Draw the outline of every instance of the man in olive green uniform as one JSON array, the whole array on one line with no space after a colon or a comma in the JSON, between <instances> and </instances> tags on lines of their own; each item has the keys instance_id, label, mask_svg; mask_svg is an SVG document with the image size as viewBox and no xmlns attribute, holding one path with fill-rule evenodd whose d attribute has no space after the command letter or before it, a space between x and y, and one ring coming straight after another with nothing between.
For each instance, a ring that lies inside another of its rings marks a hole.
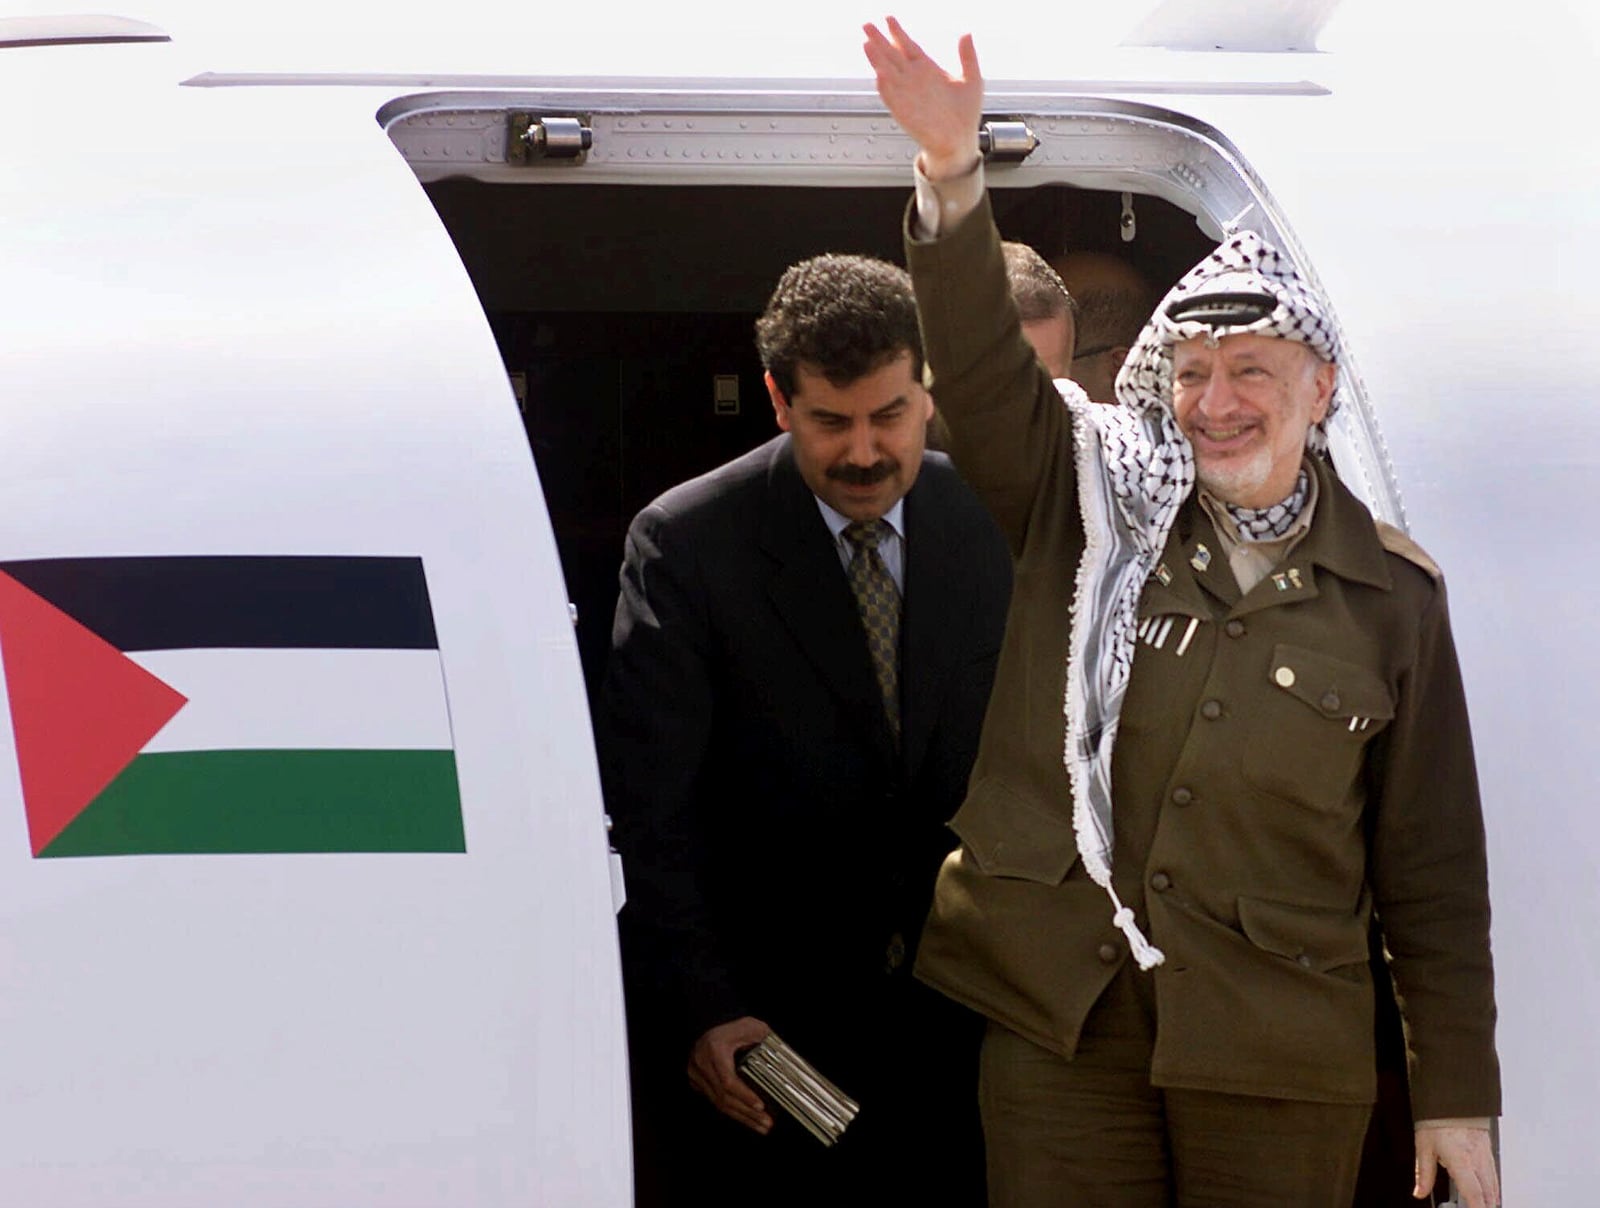
<instances>
[{"instance_id":1,"label":"man in olive green uniform","mask_svg":"<svg viewBox=\"0 0 1600 1208\"><path fill-rule=\"evenodd\" d=\"M1229 239L1164 299L1118 380L1118 406L1095 406L1069 384L1059 391L1037 367L1011 308L976 145L983 89L970 39L962 40L962 76L947 76L891 20L887 36L869 26L867 52L890 112L922 148L907 247L938 405L950 424L953 457L1007 533L1017 570L1007 633L969 795L952 823L963 843L943 867L917 974L990 1018L981 1087L992 1205L1349 1205L1374 1084L1373 997L1366 936L1377 913L1410 1029L1420 1194L1443 1162L1469 1208L1499 1203L1488 1121L1500 1110L1483 832L1466 713L1438 569L1398 531L1376 523L1324 460L1322 424L1335 405L1337 327L1291 263L1253 232Z\"/></svg>"}]
</instances>

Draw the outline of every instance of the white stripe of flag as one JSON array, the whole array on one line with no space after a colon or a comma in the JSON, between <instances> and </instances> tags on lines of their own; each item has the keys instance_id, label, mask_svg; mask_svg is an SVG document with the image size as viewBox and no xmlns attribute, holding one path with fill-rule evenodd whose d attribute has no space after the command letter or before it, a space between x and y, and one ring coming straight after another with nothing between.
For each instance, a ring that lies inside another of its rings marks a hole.
<instances>
[{"instance_id":1,"label":"white stripe of flag","mask_svg":"<svg viewBox=\"0 0 1600 1208\"><path fill-rule=\"evenodd\" d=\"M143 749L145 753L206 750L297 749L394 750L410 749L449 750L453 745L439 653L433 649L198 648L128 653L128 657L187 697L189 701Z\"/></svg>"}]
</instances>

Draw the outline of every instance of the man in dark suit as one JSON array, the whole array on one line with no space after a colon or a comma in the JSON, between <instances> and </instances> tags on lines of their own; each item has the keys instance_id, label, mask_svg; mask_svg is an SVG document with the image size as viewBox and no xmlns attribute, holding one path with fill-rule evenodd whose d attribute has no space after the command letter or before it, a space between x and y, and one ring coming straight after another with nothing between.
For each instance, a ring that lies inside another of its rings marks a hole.
<instances>
[{"instance_id":1,"label":"man in dark suit","mask_svg":"<svg viewBox=\"0 0 1600 1208\"><path fill-rule=\"evenodd\" d=\"M632 1038L640 1203L877 1203L886 1185L922 1204L982 1203L982 1158L975 1104L976 1021L908 976L937 869L954 842L945 824L964 794L999 647L1010 586L1010 561L996 527L942 456L924 451L932 402L922 383L922 350L909 280L900 268L858 256L822 256L787 271L756 328L780 437L654 501L631 524L598 727L602 772L630 898L621 918ZM735 1071L736 1056L773 1030L862 1106L860 1116L829 1150L759 1096Z\"/></svg>"}]
</instances>

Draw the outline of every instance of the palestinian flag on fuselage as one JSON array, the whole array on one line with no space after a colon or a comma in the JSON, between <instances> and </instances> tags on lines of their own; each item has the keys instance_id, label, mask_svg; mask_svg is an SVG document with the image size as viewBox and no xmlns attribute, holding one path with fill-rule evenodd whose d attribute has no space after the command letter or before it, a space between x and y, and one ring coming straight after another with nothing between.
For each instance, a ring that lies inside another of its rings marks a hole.
<instances>
[{"instance_id":1,"label":"palestinian flag on fuselage","mask_svg":"<svg viewBox=\"0 0 1600 1208\"><path fill-rule=\"evenodd\" d=\"M178 556L52 559L0 562L0 645L32 850L37 857L197 853L338 852L464 852L465 844L451 728L429 596L419 557Z\"/></svg>"}]
</instances>

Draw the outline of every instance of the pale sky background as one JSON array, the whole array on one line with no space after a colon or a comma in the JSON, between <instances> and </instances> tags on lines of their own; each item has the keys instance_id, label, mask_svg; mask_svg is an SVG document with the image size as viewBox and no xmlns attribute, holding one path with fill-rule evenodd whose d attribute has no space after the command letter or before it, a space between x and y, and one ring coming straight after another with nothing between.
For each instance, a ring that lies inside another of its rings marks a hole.
<instances>
[{"instance_id":1,"label":"pale sky background","mask_svg":"<svg viewBox=\"0 0 1600 1208\"><path fill-rule=\"evenodd\" d=\"M133 0L108 4L24 1L0 7L5 16L109 11L159 24L184 48L204 53L212 70L426 71L580 75L863 76L857 31L863 21L880 19L884 11L861 0L809 0L801 7L750 5L747 0L693 0L677 5L538 5L522 0L457 0L449 5L417 7L360 0L287 0L248 5L227 0ZM990 78L1057 79L1084 74L1085 58L1114 45L1159 5L1159 0L1062 0L1029 12L1025 36L1019 36L1018 11L1005 6L946 0L905 0L894 11L936 56L953 58L955 40L962 31L974 32ZM1585 0L1558 0L1538 7L1554 14L1547 22L1528 22L1529 5L1516 6L1522 24L1510 22L1505 9L1432 0L1289 0L1295 12L1334 7L1319 44L1334 53L1348 46L1420 42L1447 56L1521 32L1570 50L1576 41L1593 50L1600 18ZM1211 0L1209 12L1283 7L1268 0Z\"/></svg>"}]
</instances>

